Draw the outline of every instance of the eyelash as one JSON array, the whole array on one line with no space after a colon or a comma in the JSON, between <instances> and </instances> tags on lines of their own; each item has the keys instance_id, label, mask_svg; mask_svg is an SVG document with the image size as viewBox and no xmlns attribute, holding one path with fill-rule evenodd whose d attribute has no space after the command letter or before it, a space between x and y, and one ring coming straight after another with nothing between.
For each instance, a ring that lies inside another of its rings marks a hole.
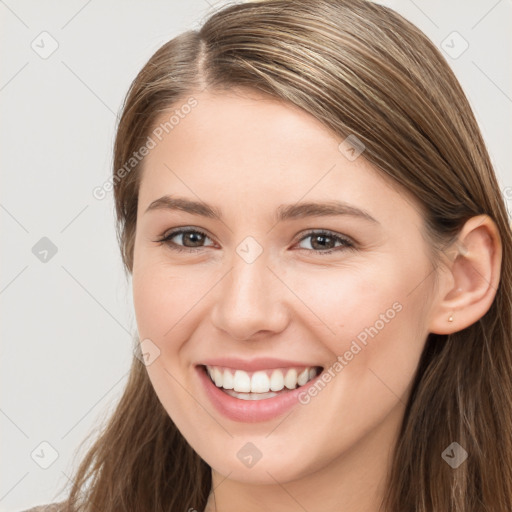
<instances>
[{"instance_id":1,"label":"eyelash","mask_svg":"<svg viewBox=\"0 0 512 512\"><path fill-rule=\"evenodd\" d=\"M342 246L335 248L324 250L305 249L303 248L297 250L317 253L321 255L331 254L342 249L356 249L355 244L347 238L327 230L314 230L306 233L299 239L297 243L309 237L322 235L334 239L335 242L341 242ZM206 233L198 229L182 228L170 232L154 241L158 243L165 243L172 251L193 253L203 248L204 247L191 248L187 248L170 241L170 240L178 235L189 233L199 233L205 237L210 238Z\"/></svg>"}]
</instances>

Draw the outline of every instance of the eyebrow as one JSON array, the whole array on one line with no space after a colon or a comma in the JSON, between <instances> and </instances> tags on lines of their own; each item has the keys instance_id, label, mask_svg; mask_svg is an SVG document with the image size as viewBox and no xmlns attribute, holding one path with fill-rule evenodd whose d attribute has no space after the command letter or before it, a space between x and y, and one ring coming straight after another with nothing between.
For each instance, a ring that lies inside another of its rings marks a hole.
<instances>
[{"instance_id":1,"label":"eyebrow","mask_svg":"<svg viewBox=\"0 0 512 512\"><path fill-rule=\"evenodd\" d=\"M275 221L278 222L309 217L335 216L344 215L360 218L369 221L373 223L380 224L374 217L364 210L355 207L341 201L332 200L323 202L302 202L294 204L284 204L279 206L276 210ZM165 195L153 201L148 207L144 213L154 210L174 210L183 211L190 214L220 220L222 219L222 213L220 209L202 202L192 200L180 197L173 197L169 195Z\"/></svg>"}]
</instances>

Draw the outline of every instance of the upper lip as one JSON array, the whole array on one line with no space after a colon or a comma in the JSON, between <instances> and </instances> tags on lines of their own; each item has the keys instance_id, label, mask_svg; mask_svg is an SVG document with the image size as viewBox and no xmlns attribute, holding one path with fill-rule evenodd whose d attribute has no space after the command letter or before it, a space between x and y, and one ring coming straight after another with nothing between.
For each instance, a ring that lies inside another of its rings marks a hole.
<instances>
[{"instance_id":1,"label":"upper lip","mask_svg":"<svg viewBox=\"0 0 512 512\"><path fill-rule=\"evenodd\" d=\"M320 367L322 366L309 363L267 357L248 360L237 358L222 357L224 358L214 358L205 360L197 364L208 366L217 366L243 370L248 372L252 372L260 370L294 367Z\"/></svg>"}]
</instances>

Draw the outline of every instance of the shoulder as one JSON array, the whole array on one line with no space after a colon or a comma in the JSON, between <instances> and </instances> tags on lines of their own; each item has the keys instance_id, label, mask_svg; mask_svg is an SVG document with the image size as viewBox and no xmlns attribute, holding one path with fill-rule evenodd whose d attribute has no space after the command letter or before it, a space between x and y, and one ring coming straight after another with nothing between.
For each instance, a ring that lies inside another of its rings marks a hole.
<instances>
[{"instance_id":1,"label":"shoulder","mask_svg":"<svg viewBox=\"0 0 512 512\"><path fill-rule=\"evenodd\" d=\"M20 512L64 512L66 502L54 502L56 503L53 503L37 506Z\"/></svg>"}]
</instances>

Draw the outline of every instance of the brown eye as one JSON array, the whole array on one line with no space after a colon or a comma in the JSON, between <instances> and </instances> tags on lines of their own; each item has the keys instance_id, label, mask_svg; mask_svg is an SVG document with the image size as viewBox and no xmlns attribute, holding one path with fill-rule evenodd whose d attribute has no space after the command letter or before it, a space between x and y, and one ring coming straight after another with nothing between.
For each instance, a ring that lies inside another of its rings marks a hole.
<instances>
[{"instance_id":1,"label":"brown eye","mask_svg":"<svg viewBox=\"0 0 512 512\"><path fill-rule=\"evenodd\" d=\"M204 241L205 237L202 233L192 231L184 232L178 235L173 236L181 236L183 245L190 247L195 247L200 246Z\"/></svg>"},{"instance_id":2,"label":"brown eye","mask_svg":"<svg viewBox=\"0 0 512 512\"><path fill-rule=\"evenodd\" d=\"M157 241L168 245L171 249L179 251L186 251L188 250L193 251L197 249L208 245L203 245L205 240L210 238L203 232L195 229L178 229L170 232Z\"/></svg>"},{"instance_id":3,"label":"brown eye","mask_svg":"<svg viewBox=\"0 0 512 512\"><path fill-rule=\"evenodd\" d=\"M314 232L310 232L300 239L300 243L305 240L310 239L309 244L311 248L301 247L302 250L317 252L320 254L327 254L339 250L350 248L355 248L355 244L348 239L344 237L328 231L318 231Z\"/></svg>"}]
</instances>

